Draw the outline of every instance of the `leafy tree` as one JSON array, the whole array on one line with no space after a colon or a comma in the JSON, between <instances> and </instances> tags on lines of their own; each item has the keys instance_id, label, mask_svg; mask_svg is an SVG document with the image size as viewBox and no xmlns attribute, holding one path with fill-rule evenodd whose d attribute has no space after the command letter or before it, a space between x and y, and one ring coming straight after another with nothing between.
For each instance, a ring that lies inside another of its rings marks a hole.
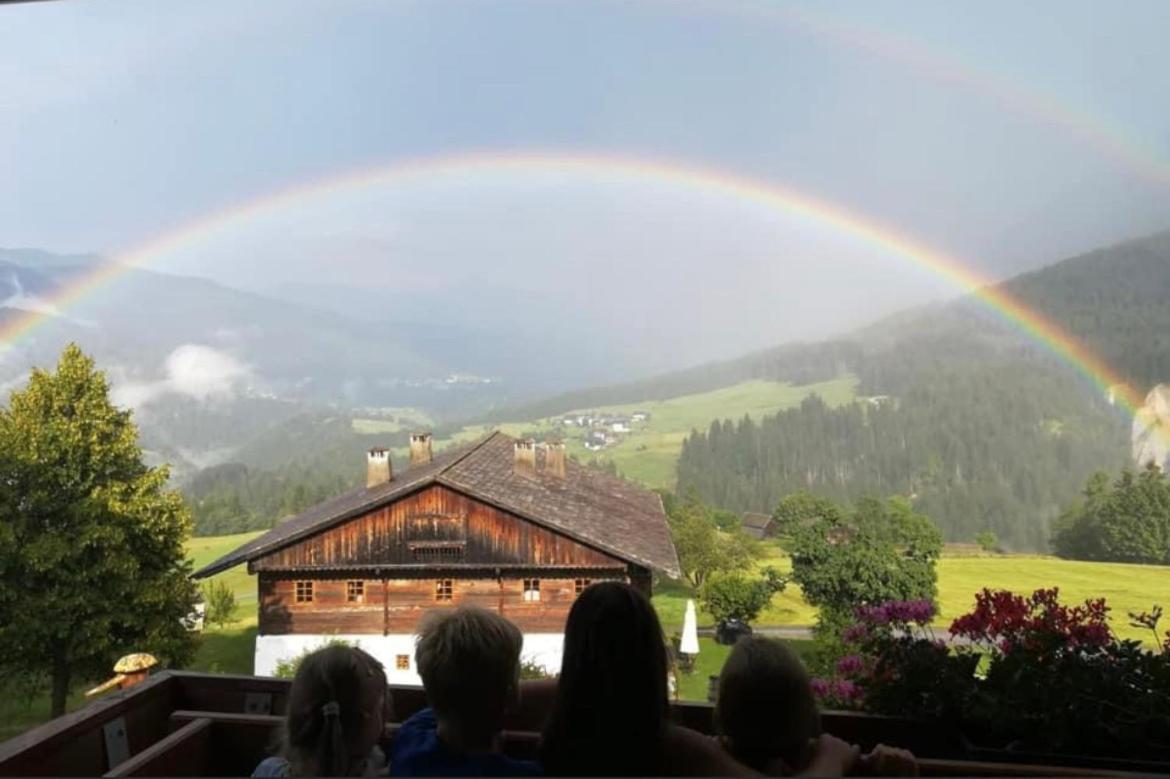
<instances>
[{"instance_id":1,"label":"leafy tree","mask_svg":"<svg viewBox=\"0 0 1170 779\"><path fill-rule=\"evenodd\" d=\"M61 715L73 682L105 676L118 656L133 651L148 651L177 666L191 658L195 641L182 624L197 599L183 545L190 531L190 517L179 495L166 489L167 470L145 466L130 414L111 405L106 378L76 345L66 347L54 373L34 369L26 388L11 394L8 408L0 412L0 486L0 529L0 662L4 675L43 676L51 681L51 713Z\"/></svg>"},{"instance_id":2,"label":"leafy tree","mask_svg":"<svg viewBox=\"0 0 1170 779\"><path fill-rule=\"evenodd\" d=\"M1059 556L1075 559L1161 564L1170 562L1170 481L1158 466L1150 464L1138 473L1125 468L1111 485L1105 473L1094 474L1086 485L1081 503L1064 514L1054 528L1052 546Z\"/></svg>"},{"instance_id":3,"label":"leafy tree","mask_svg":"<svg viewBox=\"0 0 1170 779\"><path fill-rule=\"evenodd\" d=\"M738 572L715 572L710 575L700 590L699 597L704 608L719 622L736 619L746 622L754 621L770 602L774 594L783 591L787 582L774 569L768 568L761 577L753 580Z\"/></svg>"},{"instance_id":4,"label":"leafy tree","mask_svg":"<svg viewBox=\"0 0 1170 779\"><path fill-rule=\"evenodd\" d=\"M824 516L797 529L792 548L792 578L799 584L806 599L820 609L820 626L830 632L847 622L856 607L891 601L934 599L936 592L935 564L941 552L941 535L929 518L914 512L906 500L893 498L886 501L862 499L852 513Z\"/></svg>"},{"instance_id":5,"label":"leafy tree","mask_svg":"<svg viewBox=\"0 0 1170 779\"><path fill-rule=\"evenodd\" d=\"M704 504L694 494L690 494L683 501L671 501L671 510L668 514L675 546L679 556L684 577L691 586L697 589L702 587L708 576L717 571L733 571L746 569L760 553L760 544L739 530L724 532L717 529L710 508Z\"/></svg>"},{"instance_id":6,"label":"leafy tree","mask_svg":"<svg viewBox=\"0 0 1170 779\"><path fill-rule=\"evenodd\" d=\"M994 532L989 530L985 530L976 535L975 540L984 552L993 553L999 551L999 543L998 538Z\"/></svg>"},{"instance_id":7,"label":"leafy tree","mask_svg":"<svg viewBox=\"0 0 1170 779\"><path fill-rule=\"evenodd\" d=\"M204 593L205 607L205 620L211 624L218 624L222 626L232 621L237 606L234 592L223 581L212 581L206 588Z\"/></svg>"},{"instance_id":8,"label":"leafy tree","mask_svg":"<svg viewBox=\"0 0 1170 779\"><path fill-rule=\"evenodd\" d=\"M294 678L302 662L311 654L322 649L334 646L354 646L350 642L337 638L329 639L314 647L307 647L295 656L278 661L273 674L277 678Z\"/></svg>"},{"instance_id":9,"label":"leafy tree","mask_svg":"<svg viewBox=\"0 0 1170 779\"><path fill-rule=\"evenodd\" d=\"M806 491L800 491L782 498L772 515L778 535L792 537L801 526L821 520L838 520L840 512L836 504L826 498L814 495Z\"/></svg>"},{"instance_id":10,"label":"leafy tree","mask_svg":"<svg viewBox=\"0 0 1170 779\"><path fill-rule=\"evenodd\" d=\"M726 532L732 532L740 529L742 525L742 518L738 513L722 509L713 509L710 514L712 522L718 530Z\"/></svg>"}]
</instances>

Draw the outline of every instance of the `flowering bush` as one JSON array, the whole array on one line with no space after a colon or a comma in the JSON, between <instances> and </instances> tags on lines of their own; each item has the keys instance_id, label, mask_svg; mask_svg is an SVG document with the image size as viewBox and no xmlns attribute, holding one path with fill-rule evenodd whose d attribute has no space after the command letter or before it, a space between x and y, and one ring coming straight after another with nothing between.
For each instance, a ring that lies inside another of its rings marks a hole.
<instances>
[{"instance_id":1,"label":"flowering bush","mask_svg":"<svg viewBox=\"0 0 1170 779\"><path fill-rule=\"evenodd\" d=\"M1107 604L1102 598L1071 607L1060 602L1057 588L1037 590L1029 596L985 589L976 596L974 610L951 623L952 647L934 635L929 625L935 612L930 601L901 601L857 608L854 622L840 637L849 653L838 660L831 678L815 680L814 691L825 706L949 722L982 746L1014 748L1028 751L1170 759L1170 652L1146 652L1137 641L1118 641L1109 626ZM1134 622L1157 632L1159 608L1150 614L1130 615Z\"/></svg>"},{"instance_id":2,"label":"flowering bush","mask_svg":"<svg viewBox=\"0 0 1170 779\"><path fill-rule=\"evenodd\" d=\"M1088 600L1082 606L1068 607L1058 601L1058 588L1037 590L1028 598L1005 591L992 591L985 589L977 595L975 610L955 620L951 626L951 634L1006 654L1018 649L1035 654L1040 658L1066 650L1079 648L1092 649L1105 647L1116 641L1107 620L1109 610L1104 599Z\"/></svg>"}]
</instances>

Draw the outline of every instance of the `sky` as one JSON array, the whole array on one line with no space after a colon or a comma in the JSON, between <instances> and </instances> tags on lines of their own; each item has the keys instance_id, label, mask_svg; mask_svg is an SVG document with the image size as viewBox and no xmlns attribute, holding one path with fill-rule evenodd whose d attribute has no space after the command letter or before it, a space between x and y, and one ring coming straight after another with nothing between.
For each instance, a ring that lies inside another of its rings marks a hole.
<instances>
[{"instance_id":1,"label":"sky","mask_svg":"<svg viewBox=\"0 0 1170 779\"><path fill-rule=\"evenodd\" d=\"M0 8L0 245L133 257L135 248L238 204L356 171L454 155L583 154L705 169L828 202L998 278L1090 249L1170 227L1170 4L1163 2L873 2L805 4L750 0L583 2L394 2L390 0L285 0L273 3L61 0ZM552 166L546 170L450 170L296 197L149 258L149 267L336 306L384 309L386 318L419 321L435 316L471 326L532 326L612 343L624 365L656 370L842 332L901 308L953 296L961 290L912 262L809 218L720 193L656 178Z\"/></svg>"}]
</instances>

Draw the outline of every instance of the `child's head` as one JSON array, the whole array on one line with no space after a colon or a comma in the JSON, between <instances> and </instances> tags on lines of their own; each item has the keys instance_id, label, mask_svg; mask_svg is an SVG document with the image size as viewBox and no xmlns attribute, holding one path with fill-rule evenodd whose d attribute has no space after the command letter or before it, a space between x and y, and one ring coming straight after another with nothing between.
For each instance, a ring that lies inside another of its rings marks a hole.
<instances>
[{"instance_id":1,"label":"child's head","mask_svg":"<svg viewBox=\"0 0 1170 779\"><path fill-rule=\"evenodd\" d=\"M296 673L289 696L286 730L286 753L295 776L346 776L359 770L381 737L390 704L386 676L380 663L363 650L343 645L334 645L315 651L304 658Z\"/></svg>"},{"instance_id":2,"label":"child's head","mask_svg":"<svg viewBox=\"0 0 1170 779\"><path fill-rule=\"evenodd\" d=\"M469 733L494 733L502 728L505 714L518 697L522 635L517 627L501 615L474 607L462 606L456 609L431 612L420 623L416 652L416 664L425 688L428 700L440 722Z\"/></svg>"},{"instance_id":3,"label":"child's head","mask_svg":"<svg viewBox=\"0 0 1170 779\"><path fill-rule=\"evenodd\" d=\"M809 741L820 734L819 711L811 689L809 676L801 661L779 640L748 636L740 639L733 648L720 674L715 716L717 725L729 748L740 760L759 769L779 756L792 770L800 770L806 760Z\"/></svg>"}]
</instances>

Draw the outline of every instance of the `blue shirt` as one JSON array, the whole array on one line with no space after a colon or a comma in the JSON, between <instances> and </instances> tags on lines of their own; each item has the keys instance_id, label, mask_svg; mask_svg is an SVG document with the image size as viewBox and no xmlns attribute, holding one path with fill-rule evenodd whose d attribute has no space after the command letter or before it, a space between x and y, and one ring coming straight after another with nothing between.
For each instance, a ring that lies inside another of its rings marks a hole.
<instances>
[{"instance_id":1,"label":"blue shirt","mask_svg":"<svg viewBox=\"0 0 1170 779\"><path fill-rule=\"evenodd\" d=\"M428 707L408 718L394 735L390 757L391 775L409 777L515 777L540 776L542 771L535 762L513 759L499 753L461 753L451 750L439 741L437 733L437 721L433 710Z\"/></svg>"}]
</instances>

